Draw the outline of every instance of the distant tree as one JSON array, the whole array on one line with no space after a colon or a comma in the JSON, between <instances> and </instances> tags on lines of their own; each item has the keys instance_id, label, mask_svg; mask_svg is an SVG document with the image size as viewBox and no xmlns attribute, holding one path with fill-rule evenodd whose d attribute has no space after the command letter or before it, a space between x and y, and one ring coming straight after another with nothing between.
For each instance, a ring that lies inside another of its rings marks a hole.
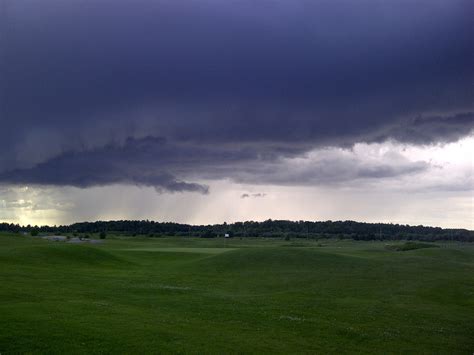
<instances>
[{"instance_id":1,"label":"distant tree","mask_svg":"<svg viewBox=\"0 0 474 355\"><path fill-rule=\"evenodd\" d=\"M205 230L201 235L201 238L215 238L216 236L216 234L211 231L213 230L207 229L209 230Z\"/></svg>"},{"instance_id":2,"label":"distant tree","mask_svg":"<svg viewBox=\"0 0 474 355\"><path fill-rule=\"evenodd\" d=\"M106 237L106 232L102 231L101 233L100 231L100 239L105 239Z\"/></svg>"},{"instance_id":3,"label":"distant tree","mask_svg":"<svg viewBox=\"0 0 474 355\"><path fill-rule=\"evenodd\" d=\"M150 221L119 220L115 221L80 222L67 226L22 226L10 223L0 223L0 231L13 233L24 232L34 235L39 235L44 233L55 234L71 234L75 236L90 235L99 235L103 231L124 235L142 236L169 236L173 235L185 237L199 236L210 238L227 233L239 237L285 238L287 235L291 238L351 238L357 240L397 240L401 239L426 241L455 240L465 242L474 242L474 231L463 229L444 229L436 227L414 226L394 224L370 223L361 223L353 221L323 221L317 222L303 221L267 220L262 222L248 221L244 222L226 223L215 225L191 225L167 222L163 223Z\"/></svg>"}]
</instances>

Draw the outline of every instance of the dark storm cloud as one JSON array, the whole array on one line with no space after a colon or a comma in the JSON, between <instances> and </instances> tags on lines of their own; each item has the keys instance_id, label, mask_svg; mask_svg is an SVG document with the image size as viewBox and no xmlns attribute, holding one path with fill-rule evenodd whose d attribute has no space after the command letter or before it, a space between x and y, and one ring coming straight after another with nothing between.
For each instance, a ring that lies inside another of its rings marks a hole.
<instances>
[{"instance_id":1,"label":"dark storm cloud","mask_svg":"<svg viewBox=\"0 0 474 355\"><path fill-rule=\"evenodd\" d=\"M428 144L433 142L454 141L465 135L470 133L474 124L474 112L468 112L451 116L441 116L417 117L411 120L406 121L406 125L396 126L388 130L380 136L375 137L373 141L383 141L391 138L403 142L407 143L415 141L421 144Z\"/></svg>"},{"instance_id":2,"label":"dark storm cloud","mask_svg":"<svg viewBox=\"0 0 474 355\"><path fill-rule=\"evenodd\" d=\"M300 150L259 146L258 151L252 146L238 146L234 145L222 146L217 149L212 145L205 145L187 144L168 142L164 138L145 137L141 139L128 138L123 144L115 143L103 147L77 152L67 152L37 164L32 167L11 169L0 174L0 182L11 184L26 184L31 183L43 185L64 185L84 188L92 186L121 183L155 187L159 190L176 191L194 191L204 193L208 193L208 186L180 181L173 174L192 177L213 179L232 174L232 170L248 171L247 165L263 165L272 161L277 161L282 157L294 157Z\"/></svg>"},{"instance_id":3,"label":"dark storm cloud","mask_svg":"<svg viewBox=\"0 0 474 355\"><path fill-rule=\"evenodd\" d=\"M145 139L140 141L128 140L123 147L110 146L93 151L74 153L66 153L30 168L10 170L0 174L0 182L12 184L26 184L31 183L43 185L63 185L84 188L92 186L112 184L135 184L141 186L154 186L157 190L178 191L191 191L203 193L208 193L208 186L181 181L166 171L173 163L169 158L166 148L161 140L153 139Z\"/></svg>"},{"instance_id":4,"label":"dark storm cloud","mask_svg":"<svg viewBox=\"0 0 474 355\"><path fill-rule=\"evenodd\" d=\"M0 177L1 182L85 186L119 183L150 185L169 190L207 191L205 187L180 180L207 174L216 178L230 177L232 163L247 172L284 157L298 155L315 147L332 146L350 146L357 142L379 142L392 139L407 143L422 144L454 141L471 133L474 126L473 111L474 48L473 48L472 1L342 1L332 2L259 0L217 1L176 1L42 0L2 0L5 10L2 15L2 90ZM386 171L374 174L381 177L392 174Z\"/></svg>"},{"instance_id":5,"label":"dark storm cloud","mask_svg":"<svg viewBox=\"0 0 474 355\"><path fill-rule=\"evenodd\" d=\"M110 144L105 147L81 152L65 153L29 168L10 170L0 174L0 182L11 184L63 185L84 188L97 185L118 184L134 184L140 186L154 186L157 190L176 191L191 191L208 193L208 186L179 180L175 176L184 176L190 179L200 179L211 180L226 177L238 182L256 184L267 183L283 185L331 185L370 179L393 178L426 171L431 165L422 161L413 162L396 153L387 154L365 162L363 153L355 154L335 149L318 151L314 156L301 157L301 152L281 149L276 153L273 147L258 146L258 150L253 146L221 146L217 150L214 145L207 146L192 144L175 144L162 139L147 137L142 139L129 139L123 144ZM243 194L241 198L252 197L265 197L264 193Z\"/></svg>"}]
</instances>

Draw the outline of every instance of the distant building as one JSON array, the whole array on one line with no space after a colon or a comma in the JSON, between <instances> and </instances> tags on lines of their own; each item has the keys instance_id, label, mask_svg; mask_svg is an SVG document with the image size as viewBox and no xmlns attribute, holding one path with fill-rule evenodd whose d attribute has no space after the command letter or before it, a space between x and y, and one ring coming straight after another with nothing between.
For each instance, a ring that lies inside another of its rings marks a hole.
<instances>
[{"instance_id":1,"label":"distant building","mask_svg":"<svg viewBox=\"0 0 474 355\"><path fill-rule=\"evenodd\" d=\"M230 234L227 233L225 234L224 235L225 238L230 238Z\"/></svg>"}]
</instances>

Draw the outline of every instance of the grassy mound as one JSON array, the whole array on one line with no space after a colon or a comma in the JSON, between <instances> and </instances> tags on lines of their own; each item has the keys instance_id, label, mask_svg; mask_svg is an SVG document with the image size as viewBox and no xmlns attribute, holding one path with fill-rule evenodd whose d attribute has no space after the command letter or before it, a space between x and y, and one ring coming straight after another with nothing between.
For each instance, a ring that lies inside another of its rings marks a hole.
<instances>
[{"instance_id":1,"label":"grassy mound","mask_svg":"<svg viewBox=\"0 0 474 355\"><path fill-rule=\"evenodd\" d=\"M407 251L419 249L432 248L439 248L439 246L435 244L416 242L406 242L406 243L394 245L390 245L386 247L387 249L397 251Z\"/></svg>"},{"instance_id":2,"label":"grassy mound","mask_svg":"<svg viewBox=\"0 0 474 355\"><path fill-rule=\"evenodd\" d=\"M25 265L66 265L70 267L81 266L120 266L124 261L108 251L93 247L77 245L69 245L63 244L51 245L47 245L15 248L0 256L0 261L13 261L20 262Z\"/></svg>"}]
</instances>

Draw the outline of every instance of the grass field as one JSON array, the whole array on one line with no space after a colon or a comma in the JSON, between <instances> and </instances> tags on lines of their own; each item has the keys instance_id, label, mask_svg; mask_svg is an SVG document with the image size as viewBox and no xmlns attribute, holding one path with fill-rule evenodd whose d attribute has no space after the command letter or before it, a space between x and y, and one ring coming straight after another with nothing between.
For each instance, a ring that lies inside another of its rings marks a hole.
<instances>
[{"instance_id":1,"label":"grass field","mask_svg":"<svg viewBox=\"0 0 474 355\"><path fill-rule=\"evenodd\" d=\"M103 245L78 245L46 241L38 238L0 234L0 353L155 353L159 352L190 353L414 353L472 354L474 350L474 245L458 243L438 243L439 248L404 249L389 247L383 242L325 241L244 239L108 238Z\"/></svg>"}]
</instances>

